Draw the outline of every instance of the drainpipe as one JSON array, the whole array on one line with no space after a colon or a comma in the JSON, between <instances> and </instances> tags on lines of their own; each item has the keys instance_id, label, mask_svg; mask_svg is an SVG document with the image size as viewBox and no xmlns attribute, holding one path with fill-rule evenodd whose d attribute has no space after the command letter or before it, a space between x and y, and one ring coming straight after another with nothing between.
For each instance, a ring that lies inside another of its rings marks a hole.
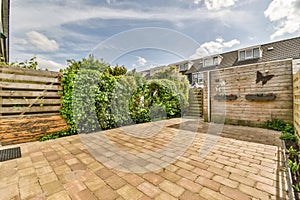
<instances>
[{"instance_id":1,"label":"drainpipe","mask_svg":"<svg viewBox=\"0 0 300 200\"><path fill-rule=\"evenodd\" d=\"M207 97L208 113L208 122L211 122L211 99L210 101L211 97L211 82L210 71L208 71L207 74L207 82L208 92Z\"/></svg>"}]
</instances>

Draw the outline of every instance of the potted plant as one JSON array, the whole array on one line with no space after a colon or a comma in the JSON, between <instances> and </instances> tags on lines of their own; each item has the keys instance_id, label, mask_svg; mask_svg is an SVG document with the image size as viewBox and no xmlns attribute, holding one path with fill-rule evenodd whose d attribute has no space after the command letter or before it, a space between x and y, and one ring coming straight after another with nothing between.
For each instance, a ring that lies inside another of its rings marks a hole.
<instances>
[{"instance_id":1,"label":"potted plant","mask_svg":"<svg viewBox=\"0 0 300 200\"><path fill-rule=\"evenodd\" d=\"M218 94L214 96L214 100L220 100L218 101L225 100L230 100L228 101L232 100L236 100L237 99L237 95L233 94L226 95L224 94Z\"/></svg>"},{"instance_id":2,"label":"potted plant","mask_svg":"<svg viewBox=\"0 0 300 200\"><path fill-rule=\"evenodd\" d=\"M259 93L257 94L249 94L245 95L245 99L249 101L272 101L276 99L276 95L273 93Z\"/></svg>"}]
</instances>

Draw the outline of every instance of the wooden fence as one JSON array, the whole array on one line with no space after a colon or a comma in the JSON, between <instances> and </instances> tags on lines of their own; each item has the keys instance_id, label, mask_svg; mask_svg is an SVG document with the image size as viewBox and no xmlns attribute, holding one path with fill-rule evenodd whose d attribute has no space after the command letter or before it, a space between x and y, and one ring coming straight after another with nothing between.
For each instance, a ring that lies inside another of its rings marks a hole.
<instances>
[{"instance_id":1,"label":"wooden fence","mask_svg":"<svg viewBox=\"0 0 300 200\"><path fill-rule=\"evenodd\" d=\"M27 69L14 67L0 66L0 143L3 145L31 141L36 140L46 134L52 133L67 128L66 124L59 114L59 110L61 106L61 96L58 91L63 91L60 82L60 73L48 71Z\"/></svg>"},{"instance_id":2,"label":"wooden fence","mask_svg":"<svg viewBox=\"0 0 300 200\"><path fill-rule=\"evenodd\" d=\"M211 120L217 122L221 120L222 121L225 115L225 123L232 124L252 126L262 126L267 120L278 119L285 121L287 123L293 123L293 87L292 60L281 60L283 61L264 62L266 63L244 65L244 66L222 69L210 72L211 88ZM257 100L249 101L246 97L250 95L256 96L261 94L268 95L273 95L277 97L271 101ZM264 85L260 82L256 84L257 70L265 75L273 75L275 76ZM237 98L233 100L218 100L217 96L221 94L236 95Z\"/></svg>"},{"instance_id":3,"label":"wooden fence","mask_svg":"<svg viewBox=\"0 0 300 200\"><path fill-rule=\"evenodd\" d=\"M293 76L293 101L294 103L293 108L293 112L294 126L297 134L300 136L300 70L295 74Z\"/></svg>"}]
</instances>

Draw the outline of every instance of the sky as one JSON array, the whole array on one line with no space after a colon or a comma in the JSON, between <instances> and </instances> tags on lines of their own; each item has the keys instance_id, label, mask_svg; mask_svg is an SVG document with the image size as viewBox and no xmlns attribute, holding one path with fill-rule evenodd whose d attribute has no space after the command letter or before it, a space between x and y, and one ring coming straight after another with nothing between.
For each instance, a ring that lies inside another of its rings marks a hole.
<instances>
[{"instance_id":1,"label":"sky","mask_svg":"<svg viewBox=\"0 0 300 200\"><path fill-rule=\"evenodd\" d=\"M10 23L10 62L21 62L36 56L40 68L45 68L56 71L67 66L67 60L79 60L93 53L97 59L102 59L112 65L123 65L130 70L135 68L139 71L161 65L165 65L183 60L198 58L247 47L300 36L300 0L143 0L19 0L15 0L11 2Z\"/></svg>"}]
</instances>

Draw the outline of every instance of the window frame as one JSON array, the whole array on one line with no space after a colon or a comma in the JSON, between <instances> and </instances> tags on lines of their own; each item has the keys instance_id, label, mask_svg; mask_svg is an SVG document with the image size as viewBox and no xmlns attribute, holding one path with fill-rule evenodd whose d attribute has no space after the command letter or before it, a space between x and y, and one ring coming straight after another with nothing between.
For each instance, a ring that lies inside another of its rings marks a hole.
<instances>
[{"instance_id":1,"label":"window frame","mask_svg":"<svg viewBox=\"0 0 300 200\"><path fill-rule=\"evenodd\" d=\"M204 73L202 72L195 72L197 73L193 73L192 76L192 83L203 84L204 82Z\"/></svg>"},{"instance_id":2,"label":"window frame","mask_svg":"<svg viewBox=\"0 0 300 200\"><path fill-rule=\"evenodd\" d=\"M216 56L212 56L204 58L203 59L203 67L217 66L220 65L221 62L223 58L221 55L214 55ZM209 59L210 61L207 65L206 63Z\"/></svg>"},{"instance_id":3,"label":"window frame","mask_svg":"<svg viewBox=\"0 0 300 200\"><path fill-rule=\"evenodd\" d=\"M254 47L248 48L239 50L238 53L238 60L241 61L253 59L256 59L262 57L262 51L261 46L256 46ZM252 53L251 54L250 56L247 56L247 51ZM255 51L258 50L258 54L259 55L255 56ZM243 53L243 57L242 55Z\"/></svg>"}]
</instances>

